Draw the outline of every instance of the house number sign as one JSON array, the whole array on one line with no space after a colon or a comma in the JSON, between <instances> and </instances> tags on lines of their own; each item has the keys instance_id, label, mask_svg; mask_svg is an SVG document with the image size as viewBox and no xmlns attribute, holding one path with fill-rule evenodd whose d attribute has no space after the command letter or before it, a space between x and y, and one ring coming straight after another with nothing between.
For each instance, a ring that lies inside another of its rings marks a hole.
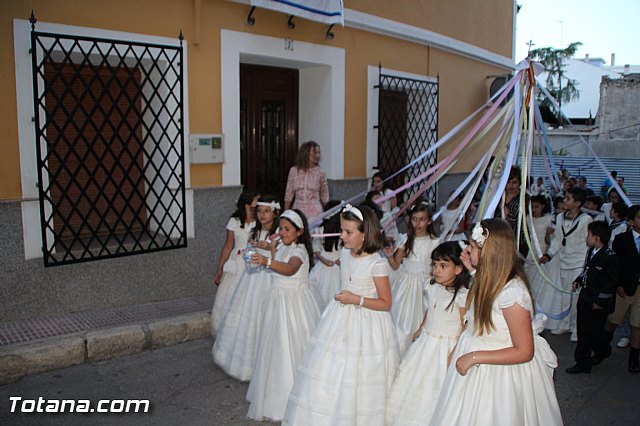
<instances>
[{"instance_id":1,"label":"house number sign","mask_svg":"<svg viewBox=\"0 0 640 426\"><path fill-rule=\"evenodd\" d=\"M287 51L294 51L294 41L291 39L284 39L284 50Z\"/></svg>"}]
</instances>

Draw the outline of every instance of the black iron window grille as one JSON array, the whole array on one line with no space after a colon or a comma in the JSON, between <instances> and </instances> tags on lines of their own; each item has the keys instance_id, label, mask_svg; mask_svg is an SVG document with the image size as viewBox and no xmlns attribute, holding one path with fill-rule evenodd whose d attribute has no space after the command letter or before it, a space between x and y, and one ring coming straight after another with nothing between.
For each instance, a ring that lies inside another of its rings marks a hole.
<instances>
[{"instance_id":1,"label":"black iron window grille","mask_svg":"<svg viewBox=\"0 0 640 426\"><path fill-rule=\"evenodd\" d=\"M186 247L185 179L183 116L183 69L182 34L179 45L173 46L38 32L32 19L31 44L37 161L43 257L45 266L50 266Z\"/></svg>"},{"instance_id":2,"label":"black iron window grille","mask_svg":"<svg viewBox=\"0 0 640 426\"><path fill-rule=\"evenodd\" d=\"M438 81L428 81L383 74L380 72L377 88L379 92L378 115L378 169L386 175L391 175L410 163L438 141ZM397 176L394 180L387 183L388 187L396 188L421 175L437 162L437 153L434 152ZM427 179L424 179L411 186L398 196L399 201L405 201L415 194ZM436 197L436 185L423 192L425 197L431 205L435 205Z\"/></svg>"}]
</instances>

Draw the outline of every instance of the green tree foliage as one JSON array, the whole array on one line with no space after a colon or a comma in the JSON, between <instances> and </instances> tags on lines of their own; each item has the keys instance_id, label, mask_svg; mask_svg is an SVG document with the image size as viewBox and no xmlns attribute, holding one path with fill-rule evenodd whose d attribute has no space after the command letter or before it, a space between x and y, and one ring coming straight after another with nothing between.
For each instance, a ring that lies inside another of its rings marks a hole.
<instances>
[{"instance_id":1,"label":"green tree foliage","mask_svg":"<svg viewBox=\"0 0 640 426\"><path fill-rule=\"evenodd\" d=\"M579 99L578 81L566 77L565 72L566 60L574 56L577 50L582 44L581 42L575 42L570 44L565 49L559 49L547 47L531 50L529 54L530 59L537 60L542 64L547 75L546 82L546 87L550 94L555 98L562 110L562 104ZM547 99L543 93L538 93L540 105L552 108L551 102ZM561 114L557 112L558 123L562 123Z\"/></svg>"}]
</instances>

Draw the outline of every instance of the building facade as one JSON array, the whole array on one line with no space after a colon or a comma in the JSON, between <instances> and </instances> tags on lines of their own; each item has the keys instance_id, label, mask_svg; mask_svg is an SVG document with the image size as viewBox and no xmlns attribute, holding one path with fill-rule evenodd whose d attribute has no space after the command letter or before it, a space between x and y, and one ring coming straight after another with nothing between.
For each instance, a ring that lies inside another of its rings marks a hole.
<instances>
[{"instance_id":1,"label":"building facade","mask_svg":"<svg viewBox=\"0 0 640 426\"><path fill-rule=\"evenodd\" d=\"M393 136L402 140L425 132L422 117L429 117L429 135L414 150L444 134L487 100L491 77L512 72L515 7L514 0L462 1L347 1L344 8L344 26L327 24L230 1L217 0L3 1L0 11L1 99L0 220L3 231L0 297L3 308L0 321L190 297L213 298L213 277L226 223L242 188L280 194L298 145L310 139L319 143L332 197L342 199L365 188L367 175L384 160L383 150L401 154L388 161L387 170L414 158L405 145L380 145L381 110L400 109L403 122L417 123L417 129L405 124ZM421 111L413 111L415 89L399 90L401 84L428 84L432 91L428 102L418 102ZM454 172L468 170L474 159L465 159ZM381 74L392 78L393 83L383 87ZM445 145L440 156L454 149ZM37 22L29 21L32 9Z\"/></svg>"}]
</instances>

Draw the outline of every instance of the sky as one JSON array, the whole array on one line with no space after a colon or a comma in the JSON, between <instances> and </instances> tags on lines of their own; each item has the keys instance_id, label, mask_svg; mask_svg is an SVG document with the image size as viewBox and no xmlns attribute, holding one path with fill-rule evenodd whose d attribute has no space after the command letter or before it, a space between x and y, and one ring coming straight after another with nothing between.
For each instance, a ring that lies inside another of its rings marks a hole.
<instances>
[{"instance_id":1,"label":"sky","mask_svg":"<svg viewBox=\"0 0 640 426\"><path fill-rule=\"evenodd\" d=\"M516 0L522 7L517 15L516 28L516 63L525 58L528 50L527 43L532 40L535 48L548 47L563 48L574 42L582 42L583 46L576 52L575 58L584 58L586 53L592 58L603 58L606 66L611 65L611 53L615 53L615 65L620 66L627 64L640 66L640 0Z\"/></svg>"}]
</instances>

